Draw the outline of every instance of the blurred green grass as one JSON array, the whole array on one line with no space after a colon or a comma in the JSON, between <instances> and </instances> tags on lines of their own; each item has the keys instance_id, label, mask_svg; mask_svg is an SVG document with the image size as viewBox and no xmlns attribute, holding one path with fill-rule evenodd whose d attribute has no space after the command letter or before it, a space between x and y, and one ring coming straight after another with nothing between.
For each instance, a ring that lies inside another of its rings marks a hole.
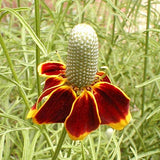
<instances>
[{"instance_id":1,"label":"blurred green grass","mask_svg":"<svg viewBox=\"0 0 160 160\"><path fill-rule=\"evenodd\" d=\"M110 138L106 135L107 126L102 126L97 130L90 134L82 143L79 141L74 142L67 137L59 154L58 159L69 160L81 160L79 159L93 160L156 160L160 159L160 87L159 79L160 67L160 14L159 10L160 6L160 1L151 1L151 7L148 54L145 56L146 37L147 1L135 0L125 0L121 1L113 0L103 0L95 1L91 0L83 1L77 0L73 1L61 0L58 1L54 0L50 1L50 6L46 2L40 0L40 40L35 34L35 18L34 3L25 0L21 1L19 0L13 5L12 1L6 0L7 4L1 1L0 20L0 29L4 43L15 72L17 76L18 82L16 80L10 69L10 65L5 55L4 49L0 46L0 145L0 159L5 160L13 159L18 160L51 160L61 134L63 124L56 124L46 125L45 129L32 123L30 120L26 120L26 115L29 109L24 102L24 98L21 96L20 91L24 92L25 99L30 107L34 104L38 96L36 74L36 54L35 43L41 48L40 57L41 62L49 60L59 61L58 53L64 62L66 58L69 34L74 25L84 22L89 24L96 30L99 40L99 63L98 68L105 71L111 77L112 82L124 90L131 99L131 104L132 122L122 131L114 131ZM144 115L141 114L142 108L142 87L145 86L145 94ZM147 69L146 82L143 81L144 65L144 58L147 58ZM42 77L40 80L43 86L44 79Z\"/></svg>"}]
</instances>

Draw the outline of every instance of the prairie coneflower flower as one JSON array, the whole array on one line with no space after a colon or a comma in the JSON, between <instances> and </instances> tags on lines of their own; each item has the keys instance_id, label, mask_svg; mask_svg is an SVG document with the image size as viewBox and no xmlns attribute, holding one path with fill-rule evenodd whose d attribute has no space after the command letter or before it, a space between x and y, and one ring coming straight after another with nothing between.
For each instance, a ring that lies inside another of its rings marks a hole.
<instances>
[{"instance_id":1,"label":"prairie coneflower flower","mask_svg":"<svg viewBox=\"0 0 160 160\"><path fill-rule=\"evenodd\" d=\"M47 77L44 87L43 92L38 99L36 103L30 110L26 118L32 118L34 123L40 124L59 123L64 123L66 128L67 132L71 139L76 140L80 140L87 136L91 132L99 127L100 124L105 124L115 129L120 130L124 128L129 122L131 118L129 107L129 103L130 99L128 97L121 89L117 87L112 84L107 76L102 72L97 72L98 54L98 39L96 34L93 28L86 24L78 24L72 29L70 38L69 42L67 62L66 66L62 63L49 61L39 65L38 71L41 76ZM39 108L38 105L44 97L47 97L42 105Z\"/></svg>"}]
</instances>

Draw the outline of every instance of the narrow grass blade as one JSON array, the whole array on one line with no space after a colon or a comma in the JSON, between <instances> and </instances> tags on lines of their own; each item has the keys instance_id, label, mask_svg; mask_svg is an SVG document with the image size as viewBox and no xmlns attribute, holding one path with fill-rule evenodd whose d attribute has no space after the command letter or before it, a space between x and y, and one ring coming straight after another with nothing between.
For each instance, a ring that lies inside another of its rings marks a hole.
<instances>
[{"instance_id":1,"label":"narrow grass blade","mask_svg":"<svg viewBox=\"0 0 160 160\"><path fill-rule=\"evenodd\" d=\"M0 159L2 159L3 154L4 150L5 136L5 134L1 136L0 143Z\"/></svg>"},{"instance_id":2,"label":"narrow grass blade","mask_svg":"<svg viewBox=\"0 0 160 160\"><path fill-rule=\"evenodd\" d=\"M139 88L140 88L145 86L149 84L157 81L160 80L160 76L159 75L155 77L140 84L134 87Z\"/></svg>"},{"instance_id":3,"label":"narrow grass blade","mask_svg":"<svg viewBox=\"0 0 160 160\"><path fill-rule=\"evenodd\" d=\"M18 18L18 19L28 32L34 41L38 46L41 50L46 57L47 55L47 51L45 47L38 37L36 35L32 28L30 26L20 14L13 9L9 8L2 8L0 11L0 12L5 11L9 12Z\"/></svg>"},{"instance_id":4,"label":"narrow grass blade","mask_svg":"<svg viewBox=\"0 0 160 160\"><path fill-rule=\"evenodd\" d=\"M136 158L140 159L151 156L156 154L160 154L160 150L158 150L160 149L146 152L140 154L136 157L129 159L132 160L136 160Z\"/></svg>"}]
</instances>

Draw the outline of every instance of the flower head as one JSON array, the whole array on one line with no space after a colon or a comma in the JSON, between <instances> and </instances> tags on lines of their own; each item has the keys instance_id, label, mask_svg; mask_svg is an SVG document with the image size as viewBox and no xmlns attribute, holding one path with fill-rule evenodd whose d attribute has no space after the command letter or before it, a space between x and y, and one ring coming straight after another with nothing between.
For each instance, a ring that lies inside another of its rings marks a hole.
<instances>
[{"instance_id":1,"label":"flower head","mask_svg":"<svg viewBox=\"0 0 160 160\"><path fill-rule=\"evenodd\" d=\"M67 131L70 138L76 140L80 140L87 136L91 132L99 127L100 124L104 124L108 125L113 128L119 130L123 129L129 122L131 118L129 107L129 102L130 100L126 94L119 88L113 85L109 79L104 72L97 72L98 46L98 39L96 34L93 28L86 24L79 24L72 29L71 35L69 43L67 62L66 66L62 63L49 61L39 65L38 69L39 75L47 77L42 94L40 96L37 101L28 113L27 118L32 118L34 122L38 124L59 123L64 123ZM44 103L38 108L38 105L44 97L47 97Z\"/></svg>"}]
</instances>

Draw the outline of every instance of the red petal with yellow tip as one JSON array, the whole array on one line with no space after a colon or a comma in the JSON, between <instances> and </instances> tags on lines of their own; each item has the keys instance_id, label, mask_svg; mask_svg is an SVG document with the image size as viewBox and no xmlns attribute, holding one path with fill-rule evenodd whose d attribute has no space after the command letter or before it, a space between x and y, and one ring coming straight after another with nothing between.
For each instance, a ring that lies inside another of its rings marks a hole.
<instances>
[{"instance_id":1,"label":"red petal with yellow tip","mask_svg":"<svg viewBox=\"0 0 160 160\"><path fill-rule=\"evenodd\" d=\"M58 63L54 62L47 62L40 64L38 67L38 71L40 75L45 76L51 76L55 75L64 74L65 72L66 66L65 68L64 64L60 63L56 62Z\"/></svg>"},{"instance_id":2,"label":"red petal with yellow tip","mask_svg":"<svg viewBox=\"0 0 160 160\"><path fill-rule=\"evenodd\" d=\"M113 128L119 130L123 129L129 122L131 118L131 116L129 110L129 102L130 100L126 94L120 89L108 83L104 82L99 82L93 86L93 92L98 106L100 118L101 118L101 124L107 124L111 126Z\"/></svg>"},{"instance_id":3,"label":"red petal with yellow tip","mask_svg":"<svg viewBox=\"0 0 160 160\"><path fill-rule=\"evenodd\" d=\"M37 106L42 99L48 95L53 91L59 86L63 84L64 84L65 80L61 77L51 77L53 78L48 78L45 82L44 88L43 91L44 91L40 96L38 99L38 100L32 107L29 112L27 116L27 118L32 118L37 111Z\"/></svg>"},{"instance_id":4,"label":"red petal with yellow tip","mask_svg":"<svg viewBox=\"0 0 160 160\"><path fill-rule=\"evenodd\" d=\"M59 123L64 122L66 118L69 114L73 103L76 97L76 95L74 91L68 86L61 86L56 89L51 93L46 101L40 108L34 116L35 117L32 117L34 122L39 124L54 123Z\"/></svg>"},{"instance_id":5,"label":"red petal with yellow tip","mask_svg":"<svg viewBox=\"0 0 160 160\"><path fill-rule=\"evenodd\" d=\"M67 118L65 122L65 126L68 133L71 139L76 140L80 140L84 138L86 136L92 131L98 128L99 124L100 124L100 120L95 99L91 92L84 90L79 97L74 101L70 115Z\"/></svg>"},{"instance_id":6,"label":"red petal with yellow tip","mask_svg":"<svg viewBox=\"0 0 160 160\"><path fill-rule=\"evenodd\" d=\"M34 116L37 111L38 107L37 108L38 105L42 100L44 98L47 96L56 89L58 88L56 87L52 87L48 89L47 89L42 93L38 99L38 100L31 108L27 115L27 119L30 118L34 117Z\"/></svg>"},{"instance_id":7,"label":"red petal with yellow tip","mask_svg":"<svg viewBox=\"0 0 160 160\"><path fill-rule=\"evenodd\" d=\"M100 71L96 73L97 77L98 75L100 79L100 81L111 83L110 79L109 78L105 73L106 72Z\"/></svg>"}]
</instances>

